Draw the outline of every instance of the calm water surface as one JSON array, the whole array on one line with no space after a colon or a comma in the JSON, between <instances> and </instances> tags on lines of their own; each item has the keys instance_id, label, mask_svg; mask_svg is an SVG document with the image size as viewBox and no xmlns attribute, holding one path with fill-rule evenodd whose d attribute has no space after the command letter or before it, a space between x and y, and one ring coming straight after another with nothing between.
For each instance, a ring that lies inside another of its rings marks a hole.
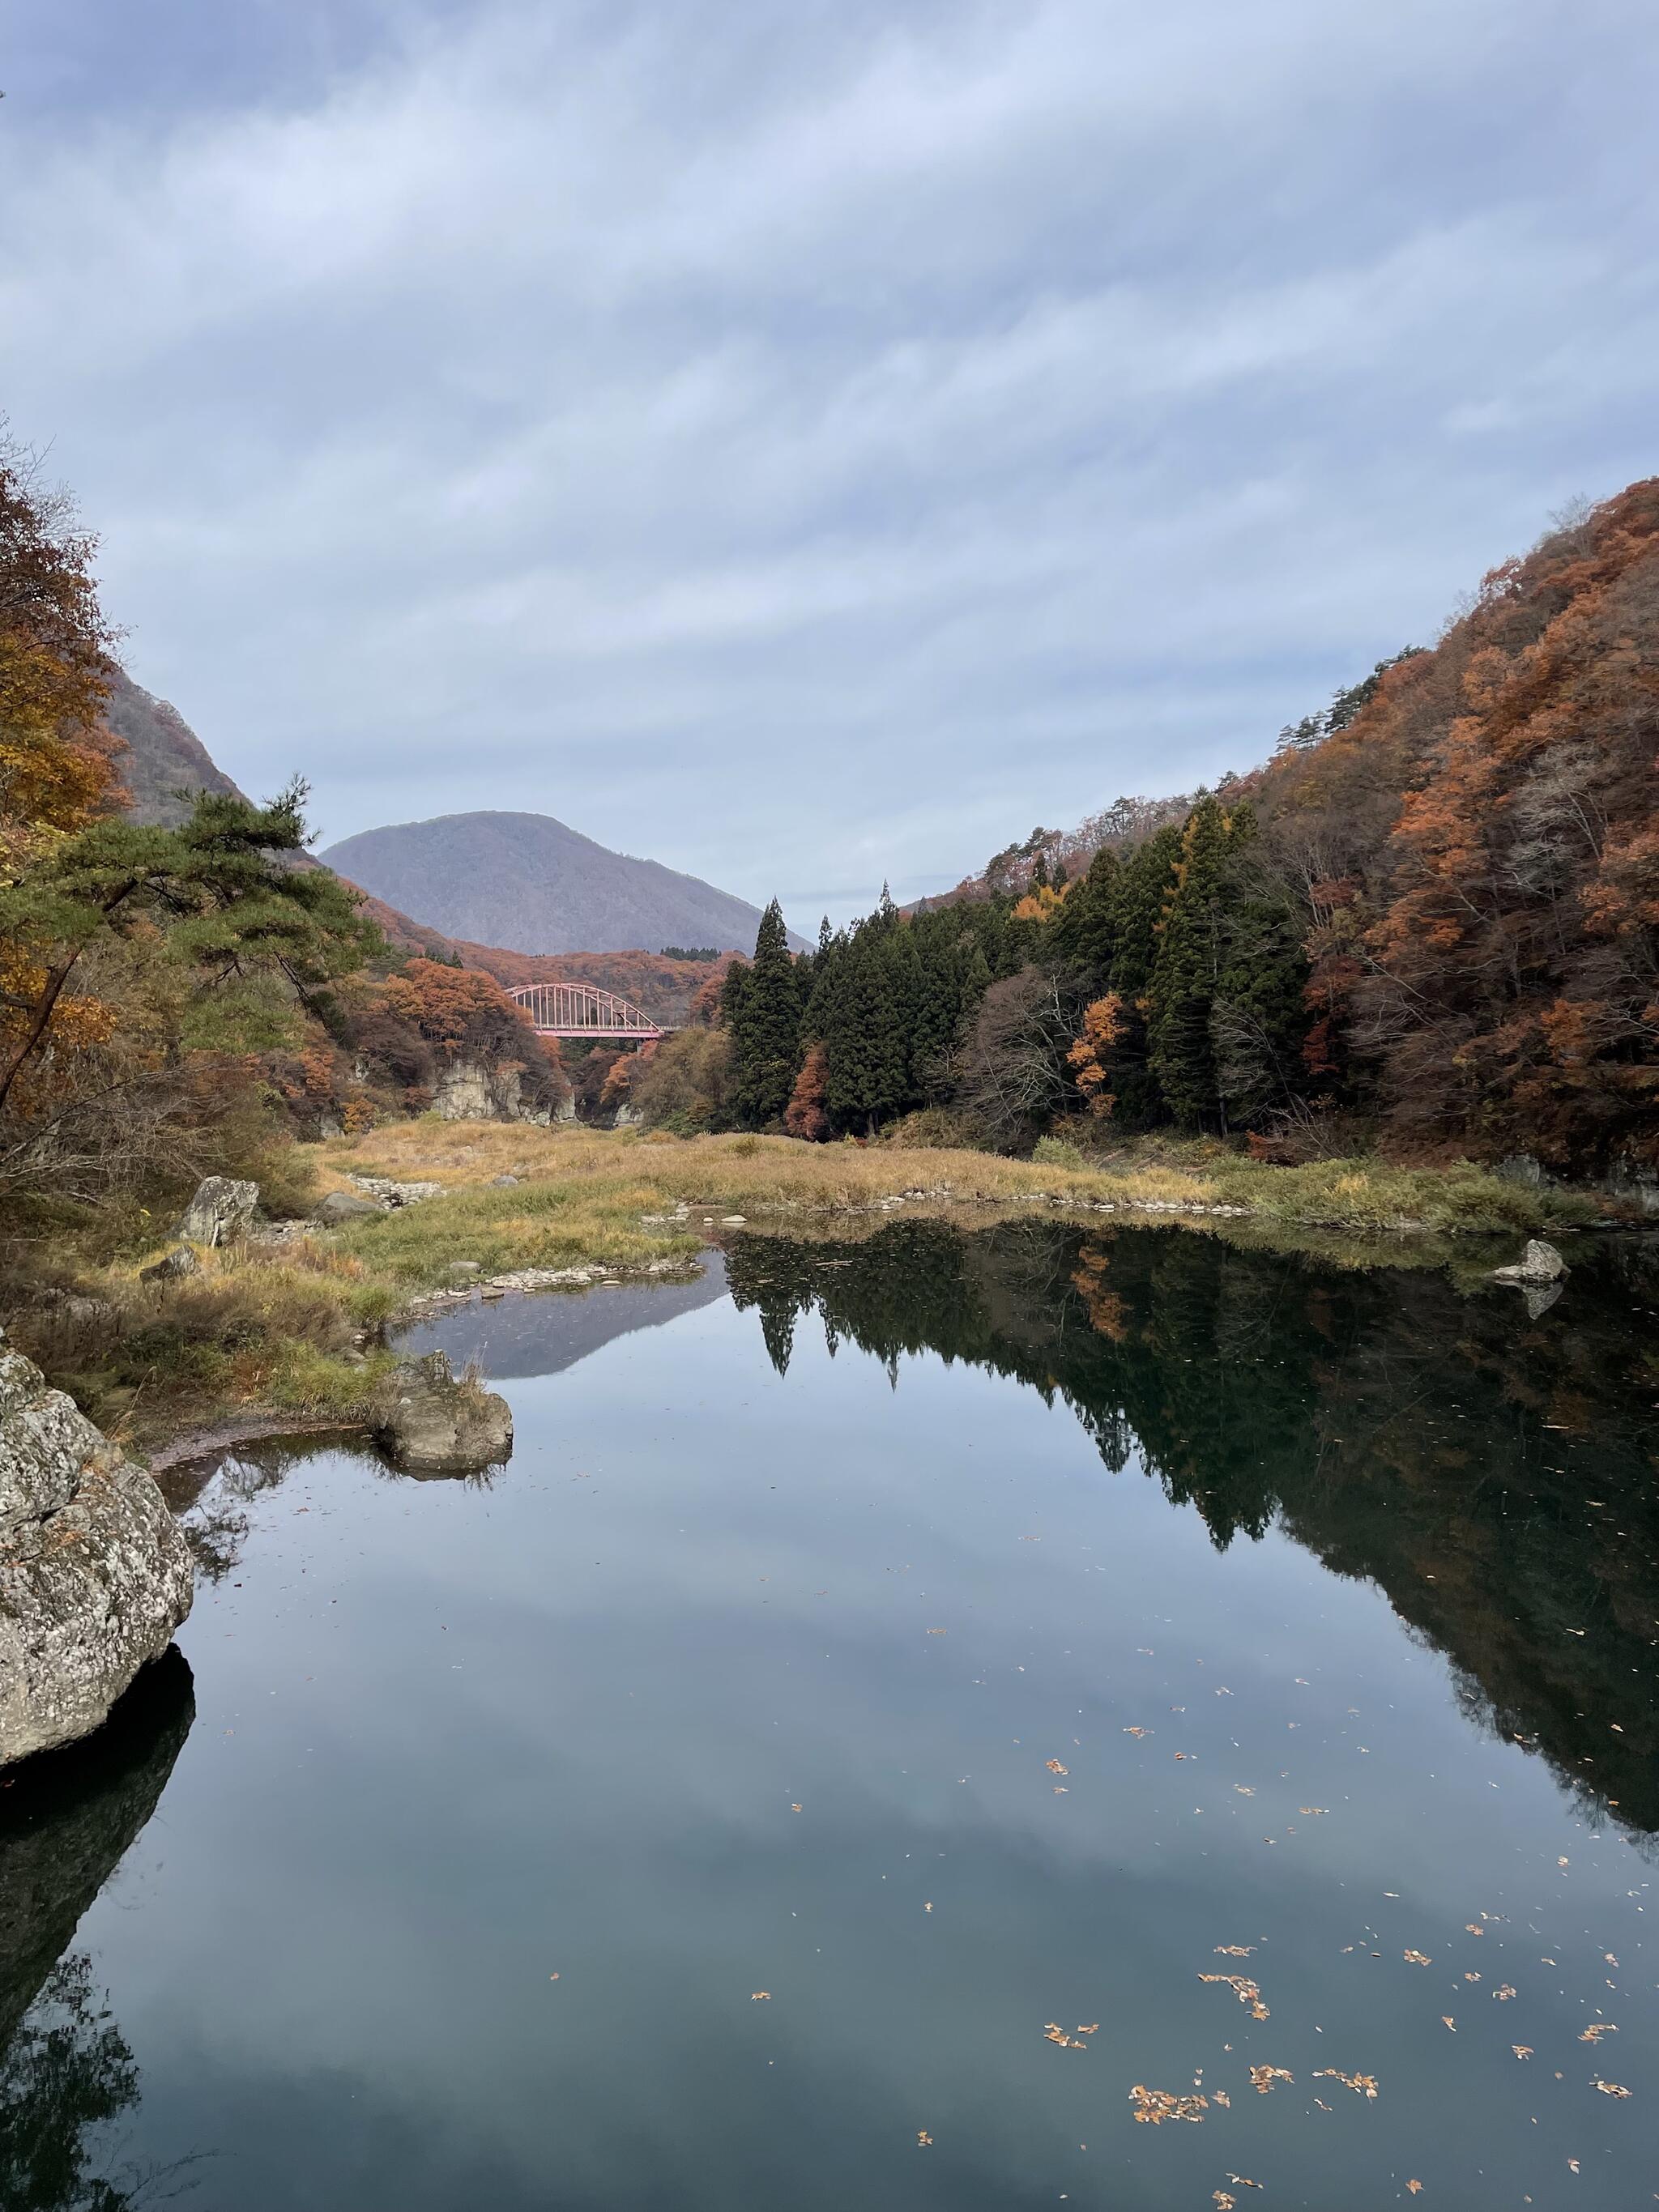
<instances>
[{"instance_id":1,"label":"calm water surface","mask_svg":"<svg viewBox=\"0 0 1659 2212\"><path fill-rule=\"evenodd\" d=\"M401 1479L360 1453L270 1447L179 1484L204 1577L181 1644L95 1745L0 1796L0 2203L41 2208L182 2201L235 2212L426 2212L426 2208L1112 2208L1570 2207L1618 2212L1659 2200L1654 1837L1659 1827L1659 1486L1655 1485L1658 1267L1641 1244L1583 1249L1562 1299L1534 1318L1513 1292L1461 1291L1444 1271L1368 1275L1178 1233L908 1226L852 1246L743 1240L701 1285L459 1309L419 1340L482 1358L514 1406L513 1462L488 1483ZM1192 2100L1193 2119L1138 2120L1136 2089Z\"/></svg>"}]
</instances>

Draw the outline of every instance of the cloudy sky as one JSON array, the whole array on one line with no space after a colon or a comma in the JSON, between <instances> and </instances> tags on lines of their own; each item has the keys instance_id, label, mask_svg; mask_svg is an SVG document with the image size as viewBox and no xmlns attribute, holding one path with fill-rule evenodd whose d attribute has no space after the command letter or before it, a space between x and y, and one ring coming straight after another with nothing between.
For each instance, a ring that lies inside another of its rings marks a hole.
<instances>
[{"instance_id":1,"label":"cloudy sky","mask_svg":"<svg viewBox=\"0 0 1659 2212\"><path fill-rule=\"evenodd\" d=\"M1182 788L1261 757L1279 728L1402 642L1431 639L1457 597L1567 502L1659 470L1658 15L1640 0L9 0L0 64L0 403L102 531L106 598L138 680L175 702L233 775L258 793L302 770L325 836L474 806L537 810L761 901L776 890L796 926L945 886L1034 822L1065 826L1121 793Z\"/></svg>"}]
</instances>

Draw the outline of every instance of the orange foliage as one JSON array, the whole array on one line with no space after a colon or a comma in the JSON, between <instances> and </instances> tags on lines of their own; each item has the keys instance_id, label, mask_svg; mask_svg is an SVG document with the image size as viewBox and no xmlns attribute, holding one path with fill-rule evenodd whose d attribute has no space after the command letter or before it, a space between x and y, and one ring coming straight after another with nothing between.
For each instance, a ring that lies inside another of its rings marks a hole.
<instances>
[{"instance_id":1,"label":"orange foliage","mask_svg":"<svg viewBox=\"0 0 1659 2212\"><path fill-rule=\"evenodd\" d=\"M783 1117L785 1129L790 1135L811 1141L823 1141L830 1136L830 1126L826 1103L829 1065L827 1049L822 1042L814 1042L807 1051Z\"/></svg>"},{"instance_id":2,"label":"orange foliage","mask_svg":"<svg viewBox=\"0 0 1659 2212\"><path fill-rule=\"evenodd\" d=\"M1122 999L1115 993L1092 1002L1085 1009L1082 1031L1067 1052L1066 1060L1091 1113L1102 1117L1109 1115L1116 1100L1107 1087L1110 1079L1109 1059L1112 1048L1121 1041L1127 1029Z\"/></svg>"}]
</instances>

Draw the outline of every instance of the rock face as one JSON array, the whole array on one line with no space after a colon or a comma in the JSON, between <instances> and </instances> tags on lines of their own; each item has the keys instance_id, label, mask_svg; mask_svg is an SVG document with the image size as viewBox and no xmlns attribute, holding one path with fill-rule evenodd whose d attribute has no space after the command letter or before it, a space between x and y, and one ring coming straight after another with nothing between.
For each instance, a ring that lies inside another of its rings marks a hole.
<instances>
[{"instance_id":1,"label":"rock face","mask_svg":"<svg viewBox=\"0 0 1659 2212\"><path fill-rule=\"evenodd\" d=\"M0 1340L0 1765L76 1740L96 1729L144 1663L161 1656L191 1607L194 1572L185 1539L149 1474L129 1462L61 1393L49 1389L38 1369Z\"/></svg>"},{"instance_id":2,"label":"rock face","mask_svg":"<svg viewBox=\"0 0 1659 2212\"><path fill-rule=\"evenodd\" d=\"M1567 1273L1565 1263L1557 1249L1542 1240L1529 1239L1522 1260L1519 1264L1493 1270L1494 1279L1524 1285L1540 1285L1555 1283Z\"/></svg>"},{"instance_id":3,"label":"rock face","mask_svg":"<svg viewBox=\"0 0 1659 2212\"><path fill-rule=\"evenodd\" d=\"M475 1059L458 1058L446 1064L439 1075L434 1093L434 1109L441 1119L454 1121L518 1121L546 1127L554 1116L551 1109L525 1098L520 1071L511 1065L494 1066Z\"/></svg>"},{"instance_id":4,"label":"rock face","mask_svg":"<svg viewBox=\"0 0 1659 2212\"><path fill-rule=\"evenodd\" d=\"M216 1247L231 1242L248 1228L258 1206L259 1194L258 1182L215 1176L203 1180L178 1224L176 1234L194 1243Z\"/></svg>"},{"instance_id":5,"label":"rock face","mask_svg":"<svg viewBox=\"0 0 1659 2212\"><path fill-rule=\"evenodd\" d=\"M476 1473L507 1461L512 1450L513 1423L507 1401L467 1379L456 1380L442 1352L434 1352L416 1361L400 1364L391 1378L391 1396L374 1433L397 1466L411 1474L452 1474Z\"/></svg>"}]
</instances>

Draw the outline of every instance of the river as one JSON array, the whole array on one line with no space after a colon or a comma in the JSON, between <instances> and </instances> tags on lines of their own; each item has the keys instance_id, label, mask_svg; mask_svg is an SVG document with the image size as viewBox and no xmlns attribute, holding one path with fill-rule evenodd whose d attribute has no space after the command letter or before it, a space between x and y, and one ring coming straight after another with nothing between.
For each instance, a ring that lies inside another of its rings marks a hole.
<instances>
[{"instance_id":1,"label":"river","mask_svg":"<svg viewBox=\"0 0 1659 2212\"><path fill-rule=\"evenodd\" d=\"M1659 2193L1659 1960L1648 1948L1659 1813L1659 1268L1652 1240L1575 1240L1565 1291L1546 1311L1443 1266L1371 1270L1182 1231L907 1223L848 1243L738 1237L696 1285L459 1305L410 1340L477 1359L514 1407L515 1451L489 1480L400 1478L365 1449L265 1444L170 1480L202 1567L180 1644L91 1746L0 1793L0 2204L106 2211L173 2197L223 2212L646 2212L646 2208L1126 2212L1545 2207L1626 2212Z\"/></svg>"}]
</instances>

